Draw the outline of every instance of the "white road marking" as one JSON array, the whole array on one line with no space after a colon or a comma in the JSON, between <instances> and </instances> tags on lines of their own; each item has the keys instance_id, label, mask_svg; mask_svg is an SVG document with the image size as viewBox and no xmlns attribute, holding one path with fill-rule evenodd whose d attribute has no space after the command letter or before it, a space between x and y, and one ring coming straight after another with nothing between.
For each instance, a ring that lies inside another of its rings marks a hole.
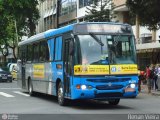
<instances>
[{"instance_id":1,"label":"white road marking","mask_svg":"<svg viewBox=\"0 0 160 120\"><path fill-rule=\"evenodd\" d=\"M0 95L7 97L13 97L15 96L2 92L0 92Z\"/></svg>"},{"instance_id":2,"label":"white road marking","mask_svg":"<svg viewBox=\"0 0 160 120\"><path fill-rule=\"evenodd\" d=\"M18 91L13 91L14 93L19 94L24 96L28 96L27 97L31 95Z\"/></svg>"},{"instance_id":3,"label":"white road marking","mask_svg":"<svg viewBox=\"0 0 160 120\"><path fill-rule=\"evenodd\" d=\"M20 88L0 88L1 89L22 89Z\"/></svg>"}]
</instances>

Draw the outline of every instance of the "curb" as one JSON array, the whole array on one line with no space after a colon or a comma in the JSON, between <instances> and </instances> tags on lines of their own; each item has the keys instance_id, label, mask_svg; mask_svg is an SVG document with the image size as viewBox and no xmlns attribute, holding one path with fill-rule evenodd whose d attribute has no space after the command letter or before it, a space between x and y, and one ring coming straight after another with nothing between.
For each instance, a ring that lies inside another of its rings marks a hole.
<instances>
[{"instance_id":1,"label":"curb","mask_svg":"<svg viewBox=\"0 0 160 120\"><path fill-rule=\"evenodd\" d=\"M159 91L150 92L153 94L151 95L160 96L160 91Z\"/></svg>"},{"instance_id":2,"label":"curb","mask_svg":"<svg viewBox=\"0 0 160 120\"><path fill-rule=\"evenodd\" d=\"M141 92L139 93L148 94L148 92L147 85L141 85ZM158 96L160 96L160 91L157 91L151 90L151 95Z\"/></svg>"},{"instance_id":3,"label":"curb","mask_svg":"<svg viewBox=\"0 0 160 120\"><path fill-rule=\"evenodd\" d=\"M143 92L139 92L139 94L143 94L150 95L156 96L160 96L160 92L152 92L149 94L148 94L147 90L146 93L144 90Z\"/></svg>"}]
</instances>

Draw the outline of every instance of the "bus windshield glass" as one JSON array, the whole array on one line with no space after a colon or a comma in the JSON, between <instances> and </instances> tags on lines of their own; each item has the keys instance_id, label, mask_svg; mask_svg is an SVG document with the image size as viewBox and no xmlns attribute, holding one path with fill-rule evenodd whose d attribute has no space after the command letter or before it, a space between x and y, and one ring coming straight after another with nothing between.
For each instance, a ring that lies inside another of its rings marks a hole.
<instances>
[{"instance_id":1,"label":"bus windshield glass","mask_svg":"<svg viewBox=\"0 0 160 120\"><path fill-rule=\"evenodd\" d=\"M95 65L120 64L135 64L136 62L135 52L134 37L131 35L98 35L90 34L88 35L77 35L76 39L77 39L75 60L75 64L80 64Z\"/></svg>"}]
</instances>

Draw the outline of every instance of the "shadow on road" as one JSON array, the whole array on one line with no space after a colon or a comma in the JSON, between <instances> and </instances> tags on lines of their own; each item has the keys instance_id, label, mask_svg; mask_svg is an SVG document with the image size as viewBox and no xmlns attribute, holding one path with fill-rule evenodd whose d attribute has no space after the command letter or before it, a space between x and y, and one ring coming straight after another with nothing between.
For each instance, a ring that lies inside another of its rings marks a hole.
<instances>
[{"instance_id":1,"label":"shadow on road","mask_svg":"<svg viewBox=\"0 0 160 120\"><path fill-rule=\"evenodd\" d=\"M120 105L120 102L119 105L111 105L106 101L102 101L92 100L77 100L75 101L70 101L69 106L74 107L76 109L86 109L84 110L88 109L88 110L92 109L93 111L93 109L97 110L100 109L98 110L105 109L132 109L130 107L126 106L124 106Z\"/></svg>"},{"instance_id":2,"label":"shadow on road","mask_svg":"<svg viewBox=\"0 0 160 120\"><path fill-rule=\"evenodd\" d=\"M96 109L94 110L101 109L133 109L133 108L126 106L122 106L120 101L119 105L111 105L107 103L109 102L105 101L91 100L68 100L67 104L68 103L66 106L63 107L71 107L77 109L79 109L84 110L82 109L88 110L92 109L92 110ZM49 95L38 93L37 92L34 96L34 97L42 99L46 101L47 100L48 102L52 102L56 104L58 104L57 99L57 97Z\"/></svg>"}]
</instances>

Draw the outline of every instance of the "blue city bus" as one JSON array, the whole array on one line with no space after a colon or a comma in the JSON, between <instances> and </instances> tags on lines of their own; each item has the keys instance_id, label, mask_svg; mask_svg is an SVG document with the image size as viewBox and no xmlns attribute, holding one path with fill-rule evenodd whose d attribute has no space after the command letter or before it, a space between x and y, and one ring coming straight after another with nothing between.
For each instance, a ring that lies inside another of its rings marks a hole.
<instances>
[{"instance_id":1,"label":"blue city bus","mask_svg":"<svg viewBox=\"0 0 160 120\"><path fill-rule=\"evenodd\" d=\"M38 92L56 96L58 97L58 102L61 106L67 104L68 99L72 100L79 99L87 99L106 100L110 103L108 104L117 105L121 98L136 97L138 93L138 87L137 89L138 79L136 57L135 40L131 26L127 24L114 23L110 22L95 22L87 23L77 23L60 28L56 29L52 29L39 34L33 36L19 43L19 51L18 70L17 75L18 83L24 91L28 91L30 95L34 95L35 92Z\"/></svg>"}]
</instances>

